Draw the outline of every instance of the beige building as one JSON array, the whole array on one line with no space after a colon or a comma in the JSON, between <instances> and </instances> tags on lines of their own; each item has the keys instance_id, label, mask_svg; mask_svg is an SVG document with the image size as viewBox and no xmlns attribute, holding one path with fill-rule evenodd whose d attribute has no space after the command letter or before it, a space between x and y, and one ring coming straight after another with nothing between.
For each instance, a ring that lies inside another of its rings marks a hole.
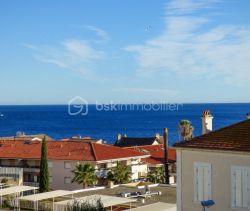
<instances>
[{"instance_id":1,"label":"beige building","mask_svg":"<svg viewBox=\"0 0 250 211\"><path fill-rule=\"evenodd\" d=\"M50 178L50 187L55 190L58 189L71 190L83 188L81 184L71 183L73 176L72 171L77 163L90 163L96 168L96 174L98 178L97 185L103 185L107 184L107 178L106 180L107 173L112 167L116 166L117 160L130 167L132 179L139 179L141 175L147 173L147 164L141 160L150 156L144 154L146 153L137 152L133 150L116 147L111 145L94 143L93 142L71 141L47 141L48 155L48 163ZM0 179L7 178L9 179L11 183L38 186L39 181L41 142L39 141L0 141Z\"/></svg>"},{"instance_id":2,"label":"beige building","mask_svg":"<svg viewBox=\"0 0 250 211\"><path fill-rule=\"evenodd\" d=\"M177 151L177 211L198 211L202 210L201 201L213 200L215 204L205 210L214 211L245 211L250 210L250 120L248 120L211 132L195 138L190 141L182 142L175 144Z\"/></svg>"}]
</instances>

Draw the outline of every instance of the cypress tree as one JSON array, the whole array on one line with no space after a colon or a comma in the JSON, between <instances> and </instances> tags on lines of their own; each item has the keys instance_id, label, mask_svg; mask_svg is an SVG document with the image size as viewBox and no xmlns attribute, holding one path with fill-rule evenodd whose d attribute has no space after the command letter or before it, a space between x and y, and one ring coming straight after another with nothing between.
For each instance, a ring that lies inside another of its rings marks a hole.
<instances>
[{"instance_id":1,"label":"cypress tree","mask_svg":"<svg viewBox=\"0 0 250 211\"><path fill-rule=\"evenodd\" d=\"M39 184L39 191L42 192L40 193L49 191L49 175L48 168L47 151L47 146L45 138L45 136L42 141L41 150L40 168L40 174L39 179L40 177Z\"/></svg>"}]
</instances>

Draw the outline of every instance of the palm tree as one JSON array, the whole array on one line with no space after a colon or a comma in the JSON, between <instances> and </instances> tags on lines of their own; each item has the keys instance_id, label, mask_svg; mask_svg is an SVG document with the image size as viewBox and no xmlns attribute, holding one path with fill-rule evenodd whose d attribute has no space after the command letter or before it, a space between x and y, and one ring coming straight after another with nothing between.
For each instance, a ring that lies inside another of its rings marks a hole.
<instances>
[{"instance_id":1,"label":"palm tree","mask_svg":"<svg viewBox=\"0 0 250 211\"><path fill-rule=\"evenodd\" d=\"M96 181L95 168L89 163L83 164L79 163L74 167L76 168L72 171L74 174L74 178L72 179L72 183L75 182L79 184L83 184L83 188L87 188L89 185L93 185L95 182Z\"/></svg>"},{"instance_id":2,"label":"palm tree","mask_svg":"<svg viewBox=\"0 0 250 211\"><path fill-rule=\"evenodd\" d=\"M120 162L117 162L117 165L114 167L113 167L111 171L109 171L107 176L108 180L112 181L116 184L123 184L129 182L130 178L130 174L131 174L128 166L125 165Z\"/></svg>"},{"instance_id":3,"label":"palm tree","mask_svg":"<svg viewBox=\"0 0 250 211\"><path fill-rule=\"evenodd\" d=\"M187 141L185 140L189 140L193 138L193 134L194 128L191 124L192 123L188 120L181 120L178 126L178 128L179 132L183 139L183 140Z\"/></svg>"},{"instance_id":4,"label":"palm tree","mask_svg":"<svg viewBox=\"0 0 250 211\"><path fill-rule=\"evenodd\" d=\"M158 167L153 170L154 171L149 172L148 176L148 180L151 182L156 183L164 183L164 178L165 180L163 169L159 167Z\"/></svg>"}]
</instances>

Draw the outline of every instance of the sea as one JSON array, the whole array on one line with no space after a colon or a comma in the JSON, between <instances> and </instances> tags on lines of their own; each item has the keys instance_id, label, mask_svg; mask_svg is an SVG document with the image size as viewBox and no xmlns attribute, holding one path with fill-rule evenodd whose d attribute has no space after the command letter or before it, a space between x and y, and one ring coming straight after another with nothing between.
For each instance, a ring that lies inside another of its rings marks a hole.
<instances>
[{"instance_id":1,"label":"sea","mask_svg":"<svg viewBox=\"0 0 250 211\"><path fill-rule=\"evenodd\" d=\"M102 109L94 105L89 105L85 110L78 113L76 110L70 111L68 105L46 105L4 106L0 106L0 136L14 136L19 131L29 134L46 134L57 140L74 136L90 137L97 139L102 139L110 144L114 143L119 133L128 137L153 137L156 133L163 134L163 128L168 128L169 134L169 144L172 145L180 140L178 129L178 124L181 120L186 119L190 121L194 127L194 135L197 136L201 134L201 115L204 109L209 109L213 116L213 129L215 130L246 119L246 115L250 110L250 103L216 104L209 103L207 104L180 104L163 109L150 109L150 106L146 107L137 105L140 109L129 109L126 107L122 109ZM80 109L76 107L75 109Z\"/></svg>"}]
</instances>

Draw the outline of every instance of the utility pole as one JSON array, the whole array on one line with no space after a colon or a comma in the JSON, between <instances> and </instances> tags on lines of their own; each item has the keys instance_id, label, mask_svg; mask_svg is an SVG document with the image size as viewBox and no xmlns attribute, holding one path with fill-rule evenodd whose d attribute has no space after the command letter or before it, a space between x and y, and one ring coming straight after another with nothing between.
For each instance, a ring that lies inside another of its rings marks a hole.
<instances>
[{"instance_id":1,"label":"utility pole","mask_svg":"<svg viewBox=\"0 0 250 211\"><path fill-rule=\"evenodd\" d=\"M169 129L165 128L163 130L164 147L164 162L165 178L165 183L168 184L169 184L169 177L168 162L168 130Z\"/></svg>"}]
</instances>

